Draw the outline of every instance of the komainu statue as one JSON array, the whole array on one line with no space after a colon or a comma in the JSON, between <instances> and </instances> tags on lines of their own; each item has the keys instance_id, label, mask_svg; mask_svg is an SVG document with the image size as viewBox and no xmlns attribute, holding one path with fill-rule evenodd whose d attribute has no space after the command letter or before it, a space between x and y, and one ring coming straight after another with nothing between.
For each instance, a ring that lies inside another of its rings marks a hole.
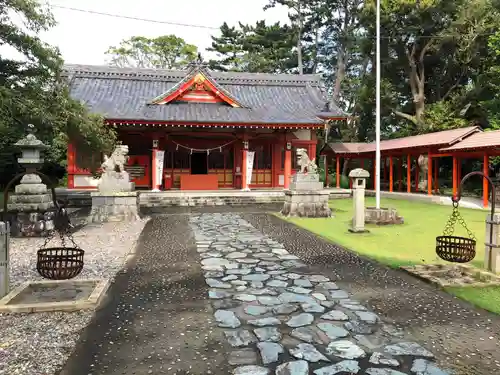
<instances>
[{"instance_id":1,"label":"komainu statue","mask_svg":"<svg viewBox=\"0 0 500 375\"><path fill-rule=\"evenodd\" d=\"M118 145L115 149L111 156L104 155L104 160L101 166L102 172L103 174L111 171L120 172L120 173L125 171L124 167L128 160L128 154L129 150L128 146L124 145Z\"/></svg>"},{"instance_id":2,"label":"komainu statue","mask_svg":"<svg viewBox=\"0 0 500 375\"><path fill-rule=\"evenodd\" d=\"M125 166L128 160L129 147L125 145L119 145L109 157L105 154L103 163L101 165L102 174L98 186L99 191L102 193L115 193L119 192L132 191L135 186L130 181L129 173L125 171Z\"/></svg>"},{"instance_id":3,"label":"komainu statue","mask_svg":"<svg viewBox=\"0 0 500 375\"><path fill-rule=\"evenodd\" d=\"M310 159L308 155L307 150L303 148L299 148L296 150L297 158L297 164L298 164L300 168L299 173L317 173L318 168L315 162L315 159Z\"/></svg>"}]
</instances>

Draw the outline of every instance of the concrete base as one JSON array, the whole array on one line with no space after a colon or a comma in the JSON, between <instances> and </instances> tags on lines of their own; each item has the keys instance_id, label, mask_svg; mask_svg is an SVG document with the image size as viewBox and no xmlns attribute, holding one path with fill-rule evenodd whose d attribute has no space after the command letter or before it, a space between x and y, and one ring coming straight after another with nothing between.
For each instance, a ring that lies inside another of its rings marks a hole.
<instances>
[{"instance_id":1,"label":"concrete base","mask_svg":"<svg viewBox=\"0 0 500 375\"><path fill-rule=\"evenodd\" d=\"M365 223L368 224L384 225L399 224L404 224L404 218L398 215L396 209L392 208L383 208L377 209L374 207L365 207Z\"/></svg>"},{"instance_id":2,"label":"concrete base","mask_svg":"<svg viewBox=\"0 0 500 375\"><path fill-rule=\"evenodd\" d=\"M474 267L469 265L462 264L458 265L448 264L431 264L427 265L402 266L400 268L413 275L423 280L441 287L483 287L496 286L500 285L500 277L494 274Z\"/></svg>"},{"instance_id":3,"label":"concrete base","mask_svg":"<svg viewBox=\"0 0 500 375\"><path fill-rule=\"evenodd\" d=\"M290 216L303 217L331 217L332 212L328 205L329 192L325 190L308 191L303 190L301 191L285 191L285 200L281 214L290 217Z\"/></svg>"},{"instance_id":4,"label":"concrete base","mask_svg":"<svg viewBox=\"0 0 500 375\"><path fill-rule=\"evenodd\" d=\"M139 220L138 210L139 202L139 192L133 192L106 193L94 192L91 193L92 201L92 208L89 217L88 222L92 223L130 221Z\"/></svg>"},{"instance_id":5,"label":"concrete base","mask_svg":"<svg viewBox=\"0 0 500 375\"><path fill-rule=\"evenodd\" d=\"M360 229L348 228L348 231L351 233L357 234L370 233L370 231L366 229Z\"/></svg>"},{"instance_id":6,"label":"concrete base","mask_svg":"<svg viewBox=\"0 0 500 375\"><path fill-rule=\"evenodd\" d=\"M95 308L98 304L110 285L109 280L103 280L94 279L90 280L75 280L49 281L27 282L17 288L0 300L0 312L19 313L50 312L55 311L74 311Z\"/></svg>"}]
</instances>

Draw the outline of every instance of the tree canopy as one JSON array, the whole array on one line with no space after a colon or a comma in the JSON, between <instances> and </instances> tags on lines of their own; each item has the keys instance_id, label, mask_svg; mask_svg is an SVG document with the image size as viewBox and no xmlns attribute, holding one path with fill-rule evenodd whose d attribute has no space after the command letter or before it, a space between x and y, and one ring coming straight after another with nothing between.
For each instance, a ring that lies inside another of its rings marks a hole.
<instances>
[{"instance_id":1,"label":"tree canopy","mask_svg":"<svg viewBox=\"0 0 500 375\"><path fill-rule=\"evenodd\" d=\"M103 124L102 118L89 114L83 105L71 99L61 76L63 61L57 49L44 43L37 35L41 32L47 30L56 24L49 9L34 0L0 0L0 46L9 48L14 57L0 55L0 167L1 183L5 183L18 168L15 158L16 151L12 145L25 134L28 123L35 125L38 137L51 147L46 159L51 163L64 165L66 160L66 151L69 140L77 144L82 153L90 155L96 152L107 152L115 142L114 132ZM13 18L23 20L15 23ZM91 168L91 164L82 166Z\"/></svg>"},{"instance_id":2,"label":"tree canopy","mask_svg":"<svg viewBox=\"0 0 500 375\"><path fill-rule=\"evenodd\" d=\"M182 68L190 62L196 59L198 51L197 47L187 43L181 38L174 35L165 35L154 38L149 38L141 36L134 36L129 39L121 41L118 47L111 46L106 53L110 58L110 65L121 67L131 66L143 68L153 68L176 69Z\"/></svg>"}]
</instances>

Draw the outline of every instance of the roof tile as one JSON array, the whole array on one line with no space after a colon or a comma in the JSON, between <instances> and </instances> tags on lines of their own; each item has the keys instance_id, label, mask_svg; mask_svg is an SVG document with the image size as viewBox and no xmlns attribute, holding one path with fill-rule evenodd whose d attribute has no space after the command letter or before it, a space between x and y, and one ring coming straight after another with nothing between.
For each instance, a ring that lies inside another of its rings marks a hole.
<instances>
[{"instance_id":1,"label":"roof tile","mask_svg":"<svg viewBox=\"0 0 500 375\"><path fill-rule=\"evenodd\" d=\"M118 120L144 120L228 123L232 122L251 123L272 123L323 124L318 115L326 105L320 75L306 75L210 72L211 77L223 88L237 98L245 108L232 108L222 103L173 103L166 105L148 105L152 99L170 90L187 75L189 71L176 71L157 69L122 68L79 65L66 65L64 74L68 79L71 96L87 105L92 112L100 114L109 119ZM334 105L330 113L344 119L347 115Z\"/></svg>"},{"instance_id":2,"label":"roof tile","mask_svg":"<svg viewBox=\"0 0 500 375\"><path fill-rule=\"evenodd\" d=\"M380 142L380 147L381 151L386 151L399 150L424 147L450 146L473 134L481 131L479 127L475 126L462 128L438 132L424 134L396 139L385 140ZM328 146L334 153L341 154L348 154L353 153L357 154L366 153L374 153L376 148L375 142L369 143L329 143Z\"/></svg>"}]
</instances>

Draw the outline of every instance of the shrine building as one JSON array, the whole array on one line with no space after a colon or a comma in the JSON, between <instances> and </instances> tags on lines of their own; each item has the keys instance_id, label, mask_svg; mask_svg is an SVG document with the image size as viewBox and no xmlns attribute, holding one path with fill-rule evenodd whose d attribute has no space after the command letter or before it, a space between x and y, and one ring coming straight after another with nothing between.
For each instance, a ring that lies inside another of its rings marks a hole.
<instances>
[{"instance_id":1,"label":"shrine building","mask_svg":"<svg viewBox=\"0 0 500 375\"><path fill-rule=\"evenodd\" d=\"M328 104L320 75L308 75L211 72L204 64L197 62L184 71L96 66L67 65L64 70L71 96L86 105L91 112L102 115L106 124L115 128L121 143L129 147L129 160L126 168L137 188L148 189L214 190L218 189L275 188L288 188L290 177L294 172L296 160L294 150L305 147L311 159L316 157L316 131L325 127L326 120L342 120L348 116L337 107ZM68 144L68 187L75 189L94 189L98 183L88 171L80 169L78 148Z\"/></svg>"}]
</instances>

